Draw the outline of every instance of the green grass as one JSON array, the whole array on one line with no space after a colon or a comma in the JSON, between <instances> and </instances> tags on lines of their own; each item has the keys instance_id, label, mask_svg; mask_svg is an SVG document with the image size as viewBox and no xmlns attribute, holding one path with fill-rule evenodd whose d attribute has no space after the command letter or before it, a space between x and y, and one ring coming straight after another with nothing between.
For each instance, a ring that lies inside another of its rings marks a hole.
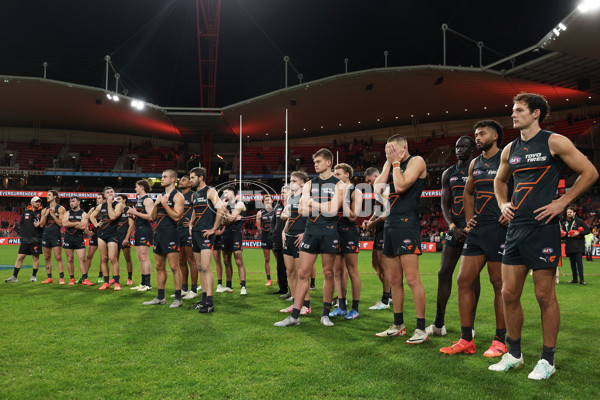
<instances>
[{"instance_id":1,"label":"green grass","mask_svg":"<svg viewBox=\"0 0 600 400\"><path fill-rule=\"evenodd\" d=\"M0 362L0 399L74 398L146 398L150 399L225 398L254 399L341 398L556 399L580 399L597 398L600 379L598 350L600 342L596 329L599 313L600 261L585 264L588 286L564 284L570 279L566 274L557 289L562 315L561 328L556 356L557 373L549 381L535 382L526 379L542 351L540 314L529 278L523 296L525 323L522 342L526 368L506 373L494 373L486 369L494 361L483 358L482 353L489 346L494 330L491 286L484 275L476 325L476 356L444 356L437 350L458 339L460 330L455 287L447 309L448 337L434 338L421 346L410 346L401 338L376 338L373 334L386 328L392 323L392 312L367 310L381 297L381 286L370 266L370 252L360 252L360 268L363 287L360 318L353 321L335 319L336 327L328 328L319 325L322 276L317 274L317 291L313 292L313 314L303 318L300 327L276 328L272 324L285 316L277 311L289 304L270 294L276 289L264 287L265 280L261 250L244 250L244 256L248 271L248 297L239 297L239 280L234 276L234 294L215 294L216 313L204 316L184 308L171 310L166 306L145 307L141 303L154 297L156 292L140 293L125 289L121 292L100 292L94 287L46 285L27 282L32 269L21 270L19 284L0 283L0 321L2 358ZM427 325L434 318L439 254L424 254L420 259L427 300ZM411 294L408 289L404 316L410 334L415 327L415 317ZM17 246L0 246L0 264L12 264L16 256ZM134 261L134 285L139 281L139 265ZM2 281L11 275L11 270L1 270ZM97 273L99 263L95 260L91 276ZM173 289L170 275L166 293ZM37 275L45 280L45 271Z\"/></svg>"}]
</instances>

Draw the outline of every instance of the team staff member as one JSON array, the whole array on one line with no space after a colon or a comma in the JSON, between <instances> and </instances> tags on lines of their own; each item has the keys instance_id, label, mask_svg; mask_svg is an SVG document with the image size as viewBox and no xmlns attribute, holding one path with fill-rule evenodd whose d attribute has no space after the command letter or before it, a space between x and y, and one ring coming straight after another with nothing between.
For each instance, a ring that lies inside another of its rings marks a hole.
<instances>
[{"instance_id":1,"label":"team staff member","mask_svg":"<svg viewBox=\"0 0 600 400\"><path fill-rule=\"evenodd\" d=\"M41 243L43 230L40 226L41 210L41 199L36 196L31 199L31 205L23 213L19 222L20 245L17 258L14 267L13 275L4 281L8 283L14 283L18 282L18 275L24 260L27 255L31 255L33 262L33 270L30 282L37 282L36 276L39 269L39 256L42 248Z\"/></svg>"},{"instance_id":2,"label":"team staff member","mask_svg":"<svg viewBox=\"0 0 600 400\"><path fill-rule=\"evenodd\" d=\"M299 209L301 196L303 187L308 180L307 174L302 171L296 171L291 173L290 180L290 188L291 192L280 218L285 222L282 234L282 239L284 243L283 252L284 260L286 268L286 275L291 296L294 297L298 280L298 272L300 268L299 248L302 242L306 225L307 217L301 215ZM308 314L310 310L310 291L308 291L305 296L301 310L300 315ZM281 312L292 312L294 306L293 304L288 307L279 311Z\"/></svg>"},{"instance_id":3,"label":"team staff member","mask_svg":"<svg viewBox=\"0 0 600 400\"><path fill-rule=\"evenodd\" d=\"M115 200L115 193L113 187L105 187L104 192L105 202L98 206L90 215L90 219L94 225L98 230L98 246L101 258L101 266L104 282L98 290L106 290L110 288L109 269L108 263L110 262L112 270L114 282L114 291L121 291L119 269L119 261L118 257L119 253L118 232L117 233L118 222L123 212L124 206Z\"/></svg>"},{"instance_id":4,"label":"team staff member","mask_svg":"<svg viewBox=\"0 0 600 400\"><path fill-rule=\"evenodd\" d=\"M152 219L151 215L154 203L148 194L151 190L149 183L145 180L138 180L135 185L135 190L137 197L137 201L135 207L130 207L128 211L128 216L134 220L134 244L137 256L140 263L141 275L141 284L131 288L131 290L148 291L152 289L151 284L151 272L152 268L149 256L150 247L153 245L153 229L151 223Z\"/></svg>"},{"instance_id":5,"label":"team staff member","mask_svg":"<svg viewBox=\"0 0 600 400\"><path fill-rule=\"evenodd\" d=\"M263 250L265 271L267 279L265 286L272 286L270 259L270 253L273 249L273 240L271 233L273 214L273 201L270 195L266 193L263 197L264 210L261 209L256 215L256 225L258 230L261 234L261 246Z\"/></svg>"},{"instance_id":6,"label":"team staff member","mask_svg":"<svg viewBox=\"0 0 600 400\"><path fill-rule=\"evenodd\" d=\"M178 189L184 197L184 209L182 218L177 222L177 228L179 236L180 253L179 263L182 276L182 291L183 299L192 299L198 296L197 290L198 280L198 271L192 248L192 237L190 233L190 224L192 219L193 207L192 199L193 193L190 178L187 174L179 178ZM188 275L191 275L191 289L188 288Z\"/></svg>"},{"instance_id":7,"label":"team staff member","mask_svg":"<svg viewBox=\"0 0 600 400\"><path fill-rule=\"evenodd\" d=\"M93 259L98 247L97 227L89 218L88 226L85 232L86 235L90 236L86 259L85 274L87 274L89 280L89 272ZM99 193L96 197L96 206L91 208L88 212L88 218L96 207L100 205L105 201L103 193ZM101 268L99 268L98 283L104 283L104 281ZM80 278L77 283L83 283L83 278Z\"/></svg>"},{"instance_id":8,"label":"team staff member","mask_svg":"<svg viewBox=\"0 0 600 400\"><path fill-rule=\"evenodd\" d=\"M54 255L60 276L59 279L59 284L65 284L64 277L64 265L62 259L62 250L61 229L63 216L65 212L65 208L58 203L59 199L58 191L50 190L47 195L48 206L42 210L39 227L44 228L42 239L42 245L45 261L45 265L48 276L46 280L41 283L46 284L53 283L52 272L52 252Z\"/></svg>"},{"instance_id":9,"label":"team staff member","mask_svg":"<svg viewBox=\"0 0 600 400\"><path fill-rule=\"evenodd\" d=\"M211 262L213 255L215 233L219 227L225 212L225 204L219 199L217 191L206 184L207 173L204 168L198 167L190 170L190 183L194 191L191 199L193 207L191 219L191 225L188 229L191 234L195 263L199 269L202 291L202 296L200 301L188 308L193 309L198 309L199 313L210 313L214 312L213 294L214 284L214 279L212 271Z\"/></svg>"},{"instance_id":10,"label":"team staff member","mask_svg":"<svg viewBox=\"0 0 600 400\"><path fill-rule=\"evenodd\" d=\"M476 350L473 340L473 312L476 307L474 286L483 268L487 262L489 278L494 290L494 305L496 320L496 332L489 349L483 355L487 357L500 357L506 352L505 340L506 332L501 293L502 285L502 276L501 263L505 240L507 220L502 216L494 195L493 182L500 164L501 152L499 148L503 138L503 128L498 122L491 120L478 121L474 126L476 146L483 153L472 161L469 168L469 174L463 193L465 217L470 229L463 248L459 272L457 280L459 311L461 322L461 338L451 346L441 348L440 352L447 354L455 354L459 353L474 354Z\"/></svg>"},{"instance_id":11,"label":"team staff member","mask_svg":"<svg viewBox=\"0 0 600 400\"><path fill-rule=\"evenodd\" d=\"M331 317L341 316L349 320L359 318L358 310L360 298L361 284L358 268L359 234L356 221L362 207L362 192L354 187L350 180L354 173L353 167L342 162L334 167L334 174L343 184L343 198L342 207L338 210L337 228L339 240L339 251L334 264L334 273L336 288L338 295L338 307L328 315ZM347 280L348 276L350 278L353 298L351 310L347 312L346 298Z\"/></svg>"},{"instance_id":12,"label":"team staff member","mask_svg":"<svg viewBox=\"0 0 600 400\"><path fill-rule=\"evenodd\" d=\"M287 294L289 290L287 274L283 254L284 241L283 240L283 229L286 222L280 217L283 211L289 194L289 187L284 185L281 189L281 201L276 204L273 210L271 227L271 238L273 245L273 251L276 260L277 280L280 289L272 294L279 294L287 299Z\"/></svg>"},{"instance_id":13,"label":"team staff member","mask_svg":"<svg viewBox=\"0 0 600 400\"><path fill-rule=\"evenodd\" d=\"M532 269L536 297L541 310L541 321L543 336L542 356L527 378L537 380L548 379L555 371L554 356L559 328L560 314L556 296L554 278L561 251L558 217L569 203L575 200L591 187L598 177L598 171L567 137L540 129L540 124L549 112L549 105L544 97L536 94L522 93L515 96L512 117L513 127L520 130L520 136L503 149L498 175L495 179L495 194L504 217L510 220L502 264L502 294L507 325L508 351L500 362L489 367L492 371L502 371L523 366L524 362L521 352L521 334L524 317L520 299L528 269ZM560 174L564 164L579 175L573 186L564 196L555 200ZM514 191L510 202L508 196L507 183L512 174L514 181Z\"/></svg>"},{"instance_id":14,"label":"team staff member","mask_svg":"<svg viewBox=\"0 0 600 400\"><path fill-rule=\"evenodd\" d=\"M461 136L455 144L455 153L458 159L457 163L444 171L441 178L442 182L441 205L442 214L449 228L445 236L438 278L437 305L434 324L427 327L426 331L428 335L446 336L447 332L445 325L445 314L446 306L452 290L452 278L457 263L460 257L467 233L464 231L466 224L464 209L463 194L469 171L469 167L476 148L475 140L469 136ZM480 283L478 275L474 285L475 304L476 308L480 293Z\"/></svg>"},{"instance_id":15,"label":"team staff member","mask_svg":"<svg viewBox=\"0 0 600 400\"><path fill-rule=\"evenodd\" d=\"M157 282L158 292L157 297L152 300L142 303L145 305L153 305L166 304L165 295L165 285L167 278L166 264L167 259L173 275L173 279L175 290L175 298L170 308L182 307L183 303L181 299L181 272L179 266L179 244L177 228L177 221L182 217L184 208L184 196L174 187L177 180L177 172L171 169L168 169L162 172L161 181L161 186L165 189L164 193L158 196L154 204L151 214L152 221L155 221L156 226L153 239L154 243L153 251L155 255L155 263L157 274Z\"/></svg>"},{"instance_id":16,"label":"team staff member","mask_svg":"<svg viewBox=\"0 0 600 400\"><path fill-rule=\"evenodd\" d=\"M67 256L67 265L70 276L70 280L68 285L75 285L76 283L74 276L74 253L77 253L79 264L83 279L82 284L90 286L94 285L89 280L86 271L86 249L84 239L84 232L88 224L88 214L80 208L80 199L76 196L70 197L70 210L64 213L62 224L66 229L63 243L63 247Z\"/></svg>"},{"instance_id":17,"label":"team staff member","mask_svg":"<svg viewBox=\"0 0 600 400\"><path fill-rule=\"evenodd\" d=\"M373 197L371 201L373 213L371 217L363 222L363 229L372 231L374 236L374 240L371 260L371 264L382 284L383 291L381 300L369 308L371 310L381 310L388 309L391 298L391 287L388 274L385 268L382 256L384 223L385 221L385 213L381 196L374 193L372 189ZM373 186L380 173L378 169L374 167L370 167L365 170L365 182L370 185Z\"/></svg>"},{"instance_id":18,"label":"team staff member","mask_svg":"<svg viewBox=\"0 0 600 400\"><path fill-rule=\"evenodd\" d=\"M421 253L419 218L417 214L418 201L421 195L421 190L427 174L425 161L419 156L410 156L406 138L402 135L394 135L388 139L385 149L387 160L380 175L375 182L375 192L380 195L391 177L387 199L389 205L384 227L384 241L382 253L392 288L394 315L394 323L385 331L375 334L379 337L402 336L406 334L403 317L404 294L403 275L405 275L407 283L411 289L415 305L417 320L416 330L411 338L407 340L407 344L419 344L429 339L425 331L425 291L419 275L419 262L418 257Z\"/></svg>"},{"instance_id":19,"label":"team staff member","mask_svg":"<svg viewBox=\"0 0 600 400\"><path fill-rule=\"evenodd\" d=\"M569 257L573 278L573 279L567 283L579 283L583 285L586 285L583 273L583 267L582 256L585 251L585 235L591 233L589 226L581 219L576 214L574 206L569 206L566 210L567 219L563 223L562 229L565 233L565 254Z\"/></svg>"},{"instance_id":20,"label":"team staff member","mask_svg":"<svg viewBox=\"0 0 600 400\"><path fill-rule=\"evenodd\" d=\"M279 327L299 325L300 321L299 317L305 297L309 290L309 279L317 257L320 253L321 257L324 278L323 291L323 308L320 323L325 326L334 326L329 317L331 309L334 288L333 265L338 251L337 212L342 204L342 183L332 174L333 154L327 149L323 148L317 151L313 156L315 172L319 175L304 185L300 202L300 209L301 215L308 217L304 235L300 248L300 267L293 309L290 316L274 324Z\"/></svg>"},{"instance_id":21,"label":"team staff member","mask_svg":"<svg viewBox=\"0 0 600 400\"><path fill-rule=\"evenodd\" d=\"M232 254L235 259L241 284L241 288L240 295L247 295L246 282L246 269L243 261L242 248L242 230L243 222L246 212L246 207L242 201L236 201L236 187L232 185L227 187L223 190L223 194L227 209L227 215L222 222L226 227L222 237L222 242L223 258L225 266L227 278L227 284L226 291L231 291L233 269L232 271Z\"/></svg>"},{"instance_id":22,"label":"team staff member","mask_svg":"<svg viewBox=\"0 0 600 400\"><path fill-rule=\"evenodd\" d=\"M131 236L134 226L134 221L128 217L129 206L127 206L127 195L119 194L116 198L119 203L123 205L123 211L118 221L117 231L119 248L122 252L125 260L128 274L127 285L132 286L132 273L131 244Z\"/></svg>"}]
</instances>

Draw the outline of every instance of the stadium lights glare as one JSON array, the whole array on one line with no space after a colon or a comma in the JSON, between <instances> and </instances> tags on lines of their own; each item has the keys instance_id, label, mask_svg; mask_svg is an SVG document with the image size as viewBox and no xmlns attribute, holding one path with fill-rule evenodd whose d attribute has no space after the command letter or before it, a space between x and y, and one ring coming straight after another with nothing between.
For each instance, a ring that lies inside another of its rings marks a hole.
<instances>
[{"instance_id":1,"label":"stadium lights glare","mask_svg":"<svg viewBox=\"0 0 600 400\"><path fill-rule=\"evenodd\" d=\"M594 10L600 7L600 0L584 0L578 7L579 11L583 13L585 13L589 11Z\"/></svg>"},{"instance_id":2,"label":"stadium lights glare","mask_svg":"<svg viewBox=\"0 0 600 400\"><path fill-rule=\"evenodd\" d=\"M554 27L553 31L557 37L558 36L560 35L560 30L555 28Z\"/></svg>"},{"instance_id":3,"label":"stadium lights glare","mask_svg":"<svg viewBox=\"0 0 600 400\"><path fill-rule=\"evenodd\" d=\"M135 108L139 110L143 110L145 106L144 102L139 100L133 99L131 102L131 107Z\"/></svg>"},{"instance_id":4,"label":"stadium lights glare","mask_svg":"<svg viewBox=\"0 0 600 400\"><path fill-rule=\"evenodd\" d=\"M563 23L559 23L558 26L561 30L566 31L567 28L566 27Z\"/></svg>"}]
</instances>

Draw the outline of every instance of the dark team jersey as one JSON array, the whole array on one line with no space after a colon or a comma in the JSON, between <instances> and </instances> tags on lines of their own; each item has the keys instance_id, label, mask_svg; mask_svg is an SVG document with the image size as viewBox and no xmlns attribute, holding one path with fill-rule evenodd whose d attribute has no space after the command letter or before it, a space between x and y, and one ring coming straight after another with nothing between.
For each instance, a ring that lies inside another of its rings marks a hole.
<instances>
[{"instance_id":1,"label":"dark team jersey","mask_svg":"<svg viewBox=\"0 0 600 400\"><path fill-rule=\"evenodd\" d=\"M371 201L373 213L377 219L378 218L386 214L385 207L385 202L383 198L378 194L374 194ZM383 231L384 227L384 223L379 223L375 228L373 233L376 235Z\"/></svg>"},{"instance_id":2,"label":"dark team jersey","mask_svg":"<svg viewBox=\"0 0 600 400\"><path fill-rule=\"evenodd\" d=\"M213 228L215 221L215 217L216 217L214 204L208 199L208 190L211 189L207 186L202 189L195 192L192 196L192 200L194 215L194 221L192 221L192 231L201 232L204 230L209 230Z\"/></svg>"},{"instance_id":3,"label":"dark team jersey","mask_svg":"<svg viewBox=\"0 0 600 400\"><path fill-rule=\"evenodd\" d=\"M35 243L40 242L42 238L43 228L35 227L34 222L39 222L41 215L41 209L35 211L28 208L23 213L20 220L19 225L19 230L20 238L21 242L28 243Z\"/></svg>"},{"instance_id":4,"label":"dark team jersey","mask_svg":"<svg viewBox=\"0 0 600 400\"><path fill-rule=\"evenodd\" d=\"M193 211L193 206L192 197L194 192L191 190L184 194L182 192L184 199L184 209L182 217L177 224L177 228L185 230L189 229L185 225L186 222L191 222L191 218Z\"/></svg>"},{"instance_id":5,"label":"dark team jersey","mask_svg":"<svg viewBox=\"0 0 600 400\"><path fill-rule=\"evenodd\" d=\"M230 225L226 226L226 231L231 232L235 231L239 231L242 229L244 218L246 215L246 211L242 211L240 214L241 218ZM228 201L227 206L227 212L232 213L235 207L236 204L237 206L238 201L234 201L233 207Z\"/></svg>"},{"instance_id":6,"label":"dark team jersey","mask_svg":"<svg viewBox=\"0 0 600 400\"><path fill-rule=\"evenodd\" d=\"M307 218L305 233L313 235L326 235L336 231L337 229L337 215L329 216L324 215L320 212L311 211L310 215ZM334 198L336 184L340 181L337 177L332 176L325 180L323 180L318 176L310 180L310 196L316 203L325 203L330 201Z\"/></svg>"},{"instance_id":7,"label":"dark team jersey","mask_svg":"<svg viewBox=\"0 0 600 400\"><path fill-rule=\"evenodd\" d=\"M449 181L449 185L451 196L452 205L451 208L451 213L452 221L458 228L464 228L466 224L464 209L463 195L465 186L468 176L469 165L468 164L463 168L461 168L459 162L448 169Z\"/></svg>"},{"instance_id":8,"label":"dark team jersey","mask_svg":"<svg viewBox=\"0 0 600 400\"><path fill-rule=\"evenodd\" d=\"M55 204L53 212L49 206L50 211L47 216L46 221L44 228L44 231L48 233L56 233L60 235L61 226L57 225L55 221L49 213L54 212L54 215L58 218L60 218L60 215L59 210L61 206L59 204Z\"/></svg>"},{"instance_id":9,"label":"dark team jersey","mask_svg":"<svg viewBox=\"0 0 600 400\"><path fill-rule=\"evenodd\" d=\"M475 200L475 211L476 219L478 223L491 222L497 222L501 214L494 192L494 179L500 164L501 150L489 159L484 158L482 153L475 160L473 168L473 178L475 190L474 196Z\"/></svg>"},{"instance_id":10,"label":"dark team jersey","mask_svg":"<svg viewBox=\"0 0 600 400\"><path fill-rule=\"evenodd\" d=\"M390 172L390 176L388 181L390 186L390 195L388 201L388 213L385 222L385 228L395 229L410 228L419 229L419 220L417 212L418 202L422 193L422 189L425 179L419 177L408 190L403 193L395 193L393 181L393 168ZM400 164L401 172L404 173L409 162L414 156L410 156L408 159Z\"/></svg>"},{"instance_id":11,"label":"dark team jersey","mask_svg":"<svg viewBox=\"0 0 600 400\"><path fill-rule=\"evenodd\" d=\"M263 209L261 215L261 230L263 235L268 234L270 234L272 226L272 221L274 213L274 209L268 211L265 209Z\"/></svg>"},{"instance_id":12,"label":"dark team jersey","mask_svg":"<svg viewBox=\"0 0 600 400\"><path fill-rule=\"evenodd\" d=\"M164 206L159 202L157 206L157 212L156 225L155 232L174 232L177 228L177 221L173 220L168 214ZM181 193L177 189L173 189L169 194L167 204L170 208L174 209L174 199L177 193Z\"/></svg>"},{"instance_id":13,"label":"dark team jersey","mask_svg":"<svg viewBox=\"0 0 600 400\"><path fill-rule=\"evenodd\" d=\"M94 226L90 220L88 223L88 229L92 234L93 237L97 237L97 227ZM88 215L91 215L95 209L95 206L88 211Z\"/></svg>"},{"instance_id":14,"label":"dark team jersey","mask_svg":"<svg viewBox=\"0 0 600 400\"><path fill-rule=\"evenodd\" d=\"M514 188L511 201L515 208L515 214L510 223L511 226L533 225L544 225L546 221L536 221L534 211L552 202L556 194L560 174L564 167L564 163L560 158L556 158L551 155L548 143L549 138L553 133L541 129L535 136L528 141L524 141L519 137L512 142L508 160L513 179ZM558 216L551 221L556 222Z\"/></svg>"},{"instance_id":15,"label":"dark team jersey","mask_svg":"<svg viewBox=\"0 0 600 400\"><path fill-rule=\"evenodd\" d=\"M129 211L129 206L124 206L124 209L118 221L117 231L119 236L125 236L129 228L129 218L127 214L128 209Z\"/></svg>"},{"instance_id":16,"label":"dark team jersey","mask_svg":"<svg viewBox=\"0 0 600 400\"><path fill-rule=\"evenodd\" d=\"M144 205L144 201L150 196L146 195L137 200L135 208L136 211L142 214L148 214ZM138 227L151 227L151 222L148 220L141 218L137 218L136 217L134 226L137 228Z\"/></svg>"},{"instance_id":17,"label":"dark team jersey","mask_svg":"<svg viewBox=\"0 0 600 400\"><path fill-rule=\"evenodd\" d=\"M111 220L108 213L108 202L104 202L101 206L99 214L96 218L100 225L98 227L98 234L105 235L116 235L119 219ZM117 201L113 201L112 206L114 210L119 203Z\"/></svg>"},{"instance_id":18,"label":"dark team jersey","mask_svg":"<svg viewBox=\"0 0 600 400\"><path fill-rule=\"evenodd\" d=\"M348 217L343 215L343 206L338 210L337 219L337 228L347 228L356 226L356 222L351 222ZM347 192L347 196L343 201L349 206L347 207L352 207L352 202L353 196L355 189L354 185L352 185Z\"/></svg>"},{"instance_id":19,"label":"dark team jersey","mask_svg":"<svg viewBox=\"0 0 600 400\"><path fill-rule=\"evenodd\" d=\"M293 236L304 233L306 225L307 217L301 216L299 210L300 199L303 195L301 193L295 196L294 195L290 196L288 200L290 207L290 212L287 232L285 233L288 235Z\"/></svg>"},{"instance_id":20,"label":"dark team jersey","mask_svg":"<svg viewBox=\"0 0 600 400\"><path fill-rule=\"evenodd\" d=\"M276 243L283 245L282 242L282 233L284 224L281 218L281 214L284 208L282 204L278 203L272 211L272 228L270 233L272 236L272 240Z\"/></svg>"},{"instance_id":21,"label":"dark team jersey","mask_svg":"<svg viewBox=\"0 0 600 400\"><path fill-rule=\"evenodd\" d=\"M75 211L71 209L70 211L69 209L69 216L68 220L69 222L73 222L80 223L83 217L84 211L82 210ZM75 227L67 227L66 230L66 235L70 236L71 237L79 237L83 238L84 233L84 229L78 229Z\"/></svg>"}]
</instances>

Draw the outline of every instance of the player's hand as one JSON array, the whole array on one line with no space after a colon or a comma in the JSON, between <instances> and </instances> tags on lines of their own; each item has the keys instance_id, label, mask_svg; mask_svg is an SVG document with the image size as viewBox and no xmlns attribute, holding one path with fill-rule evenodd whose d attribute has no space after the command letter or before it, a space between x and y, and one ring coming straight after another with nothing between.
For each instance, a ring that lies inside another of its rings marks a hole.
<instances>
[{"instance_id":1,"label":"player's hand","mask_svg":"<svg viewBox=\"0 0 600 400\"><path fill-rule=\"evenodd\" d=\"M183 223L183 226L187 228L188 227L190 227L190 222L191 221L187 220Z\"/></svg>"},{"instance_id":2,"label":"player's hand","mask_svg":"<svg viewBox=\"0 0 600 400\"><path fill-rule=\"evenodd\" d=\"M463 230L464 232L468 234L470 230L474 228L477 224L477 220L476 219L477 215L474 215L467 223L466 229L465 227Z\"/></svg>"},{"instance_id":3,"label":"player's hand","mask_svg":"<svg viewBox=\"0 0 600 400\"><path fill-rule=\"evenodd\" d=\"M162 194L158 196L157 197L155 201L155 205L157 205L161 203L163 196Z\"/></svg>"},{"instance_id":4,"label":"player's hand","mask_svg":"<svg viewBox=\"0 0 600 400\"><path fill-rule=\"evenodd\" d=\"M129 241L127 238L123 240L122 243L122 247L125 247L129 242Z\"/></svg>"},{"instance_id":5,"label":"player's hand","mask_svg":"<svg viewBox=\"0 0 600 400\"><path fill-rule=\"evenodd\" d=\"M130 216L136 216L135 211L136 210L132 207L129 207L128 211L127 209L127 215Z\"/></svg>"},{"instance_id":6,"label":"player's hand","mask_svg":"<svg viewBox=\"0 0 600 400\"><path fill-rule=\"evenodd\" d=\"M165 208L168 204L168 197L166 196L161 196L161 200L160 201L161 203Z\"/></svg>"},{"instance_id":7,"label":"player's hand","mask_svg":"<svg viewBox=\"0 0 600 400\"><path fill-rule=\"evenodd\" d=\"M533 212L538 215L534 218L538 221L545 221L546 224L552 220L555 217L559 215L564 211L565 207L559 200L554 200L549 204L538 209Z\"/></svg>"},{"instance_id":8,"label":"player's hand","mask_svg":"<svg viewBox=\"0 0 600 400\"><path fill-rule=\"evenodd\" d=\"M203 233L203 237L206 238L210 237L210 236L214 235L215 231L212 227L211 229L206 229L202 231ZM191 233L191 230L190 231Z\"/></svg>"},{"instance_id":9,"label":"player's hand","mask_svg":"<svg viewBox=\"0 0 600 400\"><path fill-rule=\"evenodd\" d=\"M302 242L304 234L303 233L301 234L296 235L296 239L294 243L296 247L300 248L299 247Z\"/></svg>"},{"instance_id":10,"label":"player's hand","mask_svg":"<svg viewBox=\"0 0 600 400\"><path fill-rule=\"evenodd\" d=\"M402 159L404 155L405 150L404 148L400 151L395 147L393 143L387 143L385 148L386 156L386 157L389 162L389 163L400 162Z\"/></svg>"},{"instance_id":11,"label":"player's hand","mask_svg":"<svg viewBox=\"0 0 600 400\"><path fill-rule=\"evenodd\" d=\"M455 239L460 242L464 242L466 240L467 234L462 228L455 227L452 231L452 233Z\"/></svg>"},{"instance_id":12,"label":"player's hand","mask_svg":"<svg viewBox=\"0 0 600 400\"><path fill-rule=\"evenodd\" d=\"M499 220L502 224L502 218L507 221L511 221L514 217L514 207L511 202L507 202L500 205L501 214L502 214L501 218Z\"/></svg>"},{"instance_id":13,"label":"player's hand","mask_svg":"<svg viewBox=\"0 0 600 400\"><path fill-rule=\"evenodd\" d=\"M498 220L501 224L502 226L507 227L510 221L510 220L503 215L501 215Z\"/></svg>"}]
</instances>

